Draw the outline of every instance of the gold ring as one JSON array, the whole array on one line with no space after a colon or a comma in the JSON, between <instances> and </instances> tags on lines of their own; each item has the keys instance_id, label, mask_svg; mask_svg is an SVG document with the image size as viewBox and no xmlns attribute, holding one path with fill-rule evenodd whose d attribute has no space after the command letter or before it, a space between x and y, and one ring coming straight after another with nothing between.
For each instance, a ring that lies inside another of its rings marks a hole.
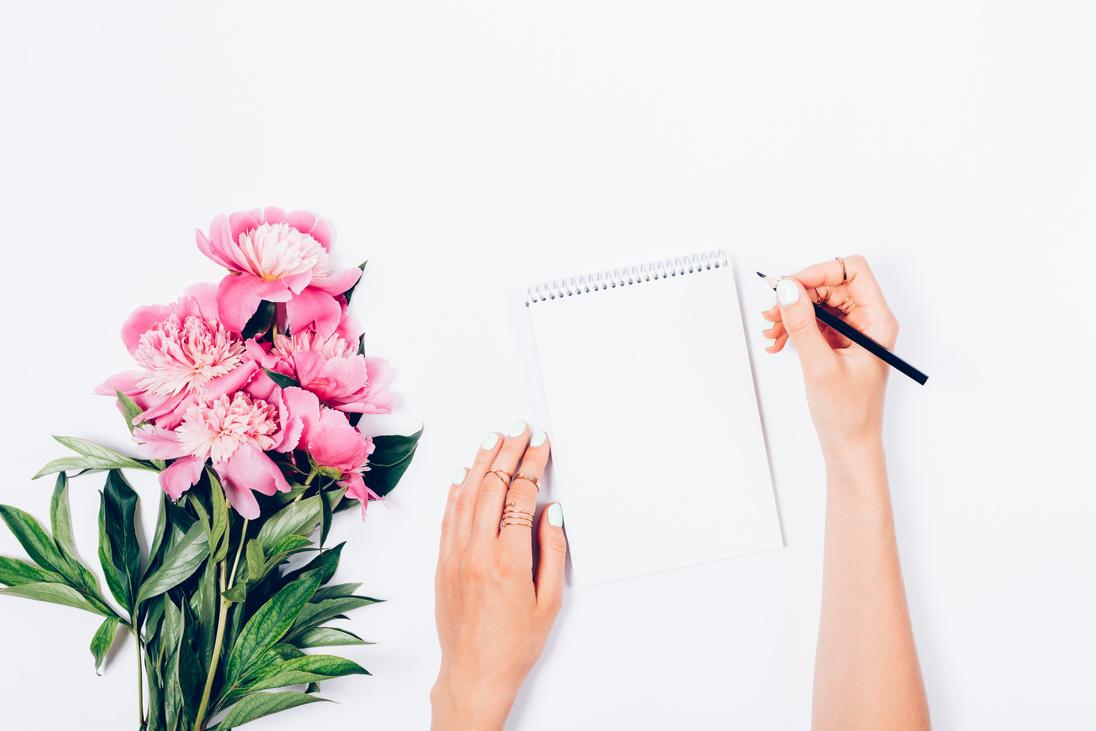
<instances>
[{"instance_id":1,"label":"gold ring","mask_svg":"<svg viewBox=\"0 0 1096 731\"><path fill-rule=\"evenodd\" d=\"M509 525L517 525L532 528L533 524L532 519L514 518L504 518L500 524L500 529Z\"/></svg>"},{"instance_id":2,"label":"gold ring","mask_svg":"<svg viewBox=\"0 0 1096 731\"><path fill-rule=\"evenodd\" d=\"M528 515L530 520L534 517L534 513L530 511L518 510L509 508L503 512L503 521L508 517L520 514Z\"/></svg>"},{"instance_id":3,"label":"gold ring","mask_svg":"<svg viewBox=\"0 0 1096 731\"><path fill-rule=\"evenodd\" d=\"M493 473L502 480L505 484L509 485L513 478L511 474L506 472L501 469L491 469L488 473Z\"/></svg>"},{"instance_id":4,"label":"gold ring","mask_svg":"<svg viewBox=\"0 0 1096 731\"><path fill-rule=\"evenodd\" d=\"M850 294L840 305L836 306L842 313L846 314L854 308L856 304L854 301L846 310L846 305L848 305L852 299Z\"/></svg>"},{"instance_id":5,"label":"gold ring","mask_svg":"<svg viewBox=\"0 0 1096 731\"><path fill-rule=\"evenodd\" d=\"M837 261L841 264L842 272L842 284L847 283L847 276L845 264L841 257L835 257Z\"/></svg>"},{"instance_id":6,"label":"gold ring","mask_svg":"<svg viewBox=\"0 0 1096 731\"><path fill-rule=\"evenodd\" d=\"M514 479L523 479L528 481L532 483L536 487L538 494L540 490L539 479L534 475L527 473L523 472L519 472Z\"/></svg>"},{"instance_id":7,"label":"gold ring","mask_svg":"<svg viewBox=\"0 0 1096 731\"><path fill-rule=\"evenodd\" d=\"M819 292L819 298L816 304L821 305L825 304L831 292L831 289L829 285L825 285L827 291L825 296L822 296ZM820 291L816 288L816 292Z\"/></svg>"}]
</instances>

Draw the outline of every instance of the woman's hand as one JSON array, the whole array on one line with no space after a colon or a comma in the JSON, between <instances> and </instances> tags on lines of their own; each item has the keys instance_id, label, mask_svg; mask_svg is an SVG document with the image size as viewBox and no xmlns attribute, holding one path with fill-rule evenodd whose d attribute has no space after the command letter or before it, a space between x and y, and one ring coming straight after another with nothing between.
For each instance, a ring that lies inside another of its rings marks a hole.
<instances>
[{"instance_id":1,"label":"woman's hand","mask_svg":"<svg viewBox=\"0 0 1096 731\"><path fill-rule=\"evenodd\" d=\"M531 436L524 422L517 422L504 440L495 431L486 436L470 470L459 469L450 489L442 526L440 552L436 576L436 621L442 652L441 670L432 692L433 729L501 729L521 685L539 657L561 605L566 546L559 504L550 504L534 522L538 485L525 474L540 481L551 449L543 431ZM533 555L534 535L540 551L535 567ZM514 477L512 483L493 469ZM507 509L506 525L499 528Z\"/></svg>"},{"instance_id":2,"label":"woman's hand","mask_svg":"<svg viewBox=\"0 0 1096 731\"><path fill-rule=\"evenodd\" d=\"M763 313L764 319L772 324L763 333L775 342L765 350L771 353L779 352L791 338L800 357L811 415L824 451L848 442L857 442L881 437L885 388L890 368L887 364L816 319L812 302L820 301L849 324L889 349L893 349L898 333L898 322L888 307L866 260L860 256L844 257L844 272L841 261L836 259L809 267L796 274L782 278L777 288L778 303Z\"/></svg>"}]
</instances>

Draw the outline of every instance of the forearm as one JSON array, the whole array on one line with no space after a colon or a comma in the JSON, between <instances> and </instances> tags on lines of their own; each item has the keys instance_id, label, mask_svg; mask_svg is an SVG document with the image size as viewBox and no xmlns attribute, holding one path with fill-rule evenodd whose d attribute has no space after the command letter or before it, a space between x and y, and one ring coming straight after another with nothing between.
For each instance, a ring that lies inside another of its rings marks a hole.
<instances>
[{"instance_id":1,"label":"forearm","mask_svg":"<svg viewBox=\"0 0 1096 731\"><path fill-rule=\"evenodd\" d=\"M916 652L899 562L882 441L874 437L854 444L826 446L827 498L822 602L814 681L813 724L814 729L920 729L929 727L928 707Z\"/></svg>"}]
</instances>

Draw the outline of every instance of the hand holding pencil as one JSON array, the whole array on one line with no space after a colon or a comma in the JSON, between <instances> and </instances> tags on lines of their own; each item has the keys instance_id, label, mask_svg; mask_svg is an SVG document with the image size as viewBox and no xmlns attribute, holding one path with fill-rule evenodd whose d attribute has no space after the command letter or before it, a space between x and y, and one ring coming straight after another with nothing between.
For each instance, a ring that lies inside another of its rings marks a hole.
<instances>
[{"instance_id":1,"label":"hand holding pencil","mask_svg":"<svg viewBox=\"0 0 1096 731\"><path fill-rule=\"evenodd\" d=\"M819 302L831 313L840 315L847 324L886 348L893 349L899 329L897 320L889 308L866 260L861 255L815 264L780 280L777 286L777 302L763 314L767 327L763 334L774 341L765 352L778 353L791 338L800 357L811 415L823 447L835 446L852 439L876 438L881 435L885 387L891 367L866 349L854 345L847 337L817 320L814 303Z\"/></svg>"}]
</instances>

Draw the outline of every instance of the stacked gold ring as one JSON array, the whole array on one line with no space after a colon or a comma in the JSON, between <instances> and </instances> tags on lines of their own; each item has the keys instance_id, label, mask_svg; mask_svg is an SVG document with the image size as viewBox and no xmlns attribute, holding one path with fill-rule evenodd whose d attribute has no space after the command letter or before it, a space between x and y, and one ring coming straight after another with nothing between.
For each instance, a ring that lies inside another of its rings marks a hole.
<instances>
[{"instance_id":1,"label":"stacked gold ring","mask_svg":"<svg viewBox=\"0 0 1096 731\"><path fill-rule=\"evenodd\" d=\"M837 307L842 313L847 315L851 310L855 307L856 303L852 301L851 294L839 305Z\"/></svg>"},{"instance_id":2,"label":"stacked gold ring","mask_svg":"<svg viewBox=\"0 0 1096 731\"><path fill-rule=\"evenodd\" d=\"M534 512L516 509L516 503L512 501L505 506L500 524L500 529L509 525L518 525L532 528L533 523Z\"/></svg>"},{"instance_id":3,"label":"stacked gold ring","mask_svg":"<svg viewBox=\"0 0 1096 731\"><path fill-rule=\"evenodd\" d=\"M841 283L843 284L847 282L847 276L845 264L841 257L835 257L837 261L841 264L843 278Z\"/></svg>"}]
</instances>

